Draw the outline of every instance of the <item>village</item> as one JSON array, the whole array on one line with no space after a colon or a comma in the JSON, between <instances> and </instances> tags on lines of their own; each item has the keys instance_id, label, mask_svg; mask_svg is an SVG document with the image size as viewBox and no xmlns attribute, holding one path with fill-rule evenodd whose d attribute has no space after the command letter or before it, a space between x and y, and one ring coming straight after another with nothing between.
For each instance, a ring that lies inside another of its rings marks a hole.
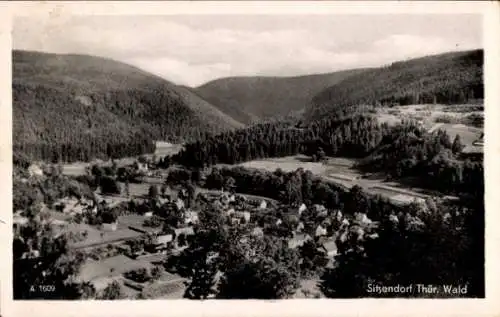
<instances>
[{"instance_id":1,"label":"village","mask_svg":"<svg viewBox=\"0 0 500 317\"><path fill-rule=\"evenodd\" d=\"M308 206L304 204L289 206L268 198L236 193L230 188L211 190L200 188L190 189L181 183L157 186L166 182L168 172L156 168L154 162L144 163L135 162L125 167L131 171L131 175L140 174L142 182L133 184L118 182L119 191L113 194L103 193L99 188L93 193L93 197L62 197L50 207L42 203L41 212L37 215L43 223L50 224L56 236L63 234L68 235L70 249L84 255L85 260L78 277L80 281L92 283L98 293L114 282L118 283L127 298L182 298L188 281L166 265L168 258L181 253L190 243L196 233L196 227L199 223L199 211L209 206L220 211L226 220L225 226L245 228L250 235L260 237L277 232L288 239L288 248L297 249L309 241L314 241L330 267L337 252L336 239L346 239L348 231L356 231L360 239L378 225L361 212L350 218L343 216L341 210L329 210L322 205L315 204ZM14 226L21 226L30 220L20 212L14 215ZM30 177L41 177L45 174L40 167L33 165L29 169ZM37 258L37 250L30 250L22 257Z\"/></svg>"}]
</instances>

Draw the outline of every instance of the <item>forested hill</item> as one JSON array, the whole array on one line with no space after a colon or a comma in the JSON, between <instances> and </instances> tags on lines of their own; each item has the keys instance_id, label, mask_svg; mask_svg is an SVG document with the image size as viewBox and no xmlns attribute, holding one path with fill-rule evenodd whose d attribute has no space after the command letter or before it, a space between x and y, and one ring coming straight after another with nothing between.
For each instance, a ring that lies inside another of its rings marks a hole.
<instances>
[{"instance_id":1,"label":"forested hill","mask_svg":"<svg viewBox=\"0 0 500 317\"><path fill-rule=\"evenodd\" d=\"M126 156L152 150L152 140L161 140L180 141L197 139L208 133L217 133L241 127L242 124L225 115L204 100L185 89L156 76L129 65L108 59L83 55L61 55L22 51L13 51L13 130L14 150L32 158L71 161L107 156Z\"/></svg>"},{"instance_id":2,"label":"forested hill","mask_svg":"<svg viewBox=\"0 0 500 317\"><path fill-rule=\"evenodd\" d=\"M474 99L482 99L484 94L483 89L483 50L468 51L448 53L393 63L387 66L369 70L349 77L337 84L333 85L316 95L305 112L306 119L313 120L320 119L326 115L334 116L340 112L349 111L350 107L362 104L384 104L388 105L397 104L439 103L444 104L464 103Z\"/></svg>"},{"instance_id":3,"label":"forested hill","mask_svg":"<svg viewBox=\"0 0 500 317\"><path fill-rule=\"evenodd\" d=\"M300 112L308 105L313 97L322 90L335 84L350 76L365 71L361 69L357 69L324 74L294 77L239 77L223 78L211 81L195 89L200 96L230 116L243 123L248 124L280 116L285 116L293 112Z\"/></svg>"}]
</instances>

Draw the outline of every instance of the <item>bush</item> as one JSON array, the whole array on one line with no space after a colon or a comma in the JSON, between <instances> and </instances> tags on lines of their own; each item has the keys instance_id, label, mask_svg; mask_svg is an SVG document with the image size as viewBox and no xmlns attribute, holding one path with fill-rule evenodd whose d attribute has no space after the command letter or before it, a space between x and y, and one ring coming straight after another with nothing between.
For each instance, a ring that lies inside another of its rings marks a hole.
<instances>
[{"instance_id":1,"label":"bush","mask_svg":"<svg viewBox=\"0 0 500 317\"><path fill-rule=\"evenodd\" d=\"M163 267L159 266L156 266L151 269L151 275L152 279L156 280L160 278L162 275L164 271Z\"/></svg>"},{"instance_id":2,"label":"bush","mask_svg":"<svg viewBox=\"0 0 500 317\"><path fill-rule=\"evenodd\" d=\"M155 215L150 218L145 220L143 224L145 227L149 227L156 228L161 226L162 224L162 219Z\"/></svg>"},{"instance_id":3,"label":"bush","mask_svg":"<svg viewBox=\"0 0 500 317\"><path fill-rule=\"evenodd\" d=\"M140 269L129 271L124 273L124 277L140 283L143 283L149 281L152 277L149 271L145 268L140 268Z\"/></svg>"},{"instance_id":4,"label":"bush","mask_svg":"<svg viewBox=\"0 0 500 317\"><path fill-rule=\"evenodd\" d=\"M151 199L156 199L158 196L159 194L158 187L154 184L150 186L148 192L148 197Z\"/></svg>"},{"instance_id":5,"label":"bush","mask_svg":"<svg viewBox=\"0 0 500 317\"><path fill-rule=\"evenodd\" d=\"M471 125L473 126L482 128L484 125L484 116L481 115L476 113L473 113L466 116L466 117L462 119L462 123L467 125Z\"/></svg>"},{"instance_id":6,"label":"bush","mask_svg":"<svg viewBox=\"0 0 500 317\"><path fill-rule=\"evenodd\" d=\"M87 185L90 189L92 191L96 190L98 187L98 183L95 177L91 175L80 175L75 177L75 180L82 184L83 184Z\"/></svg>"},{"instance_id":7,"label":"bush","mask_svg":"<svg viewBox=\"0 0 500 317\"><path fill-rule=\"evenodd\" d=\"M119 185L116 180L108 176L105 176L100 179L100 183L101 193L104 194L120 194L121 192Z\"/></svg>"},{"instance_id":8,"label":"bush","mask_svg":"<svg viewBox=\"0 0 500 317\"><path fill-rule=\"evenodd\" d=\"M458 120L455 117L447 115L436 116L435 121L437 123L446 123L448 124L457 123Z\"/></svg>"}]
</instances>

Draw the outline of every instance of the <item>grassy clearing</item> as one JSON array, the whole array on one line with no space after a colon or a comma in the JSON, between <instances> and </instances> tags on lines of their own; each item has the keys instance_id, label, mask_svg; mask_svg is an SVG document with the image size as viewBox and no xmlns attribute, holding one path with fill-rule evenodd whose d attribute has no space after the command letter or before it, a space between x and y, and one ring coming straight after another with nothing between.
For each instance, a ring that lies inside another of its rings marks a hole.
<instances>
[{"instance_id":1,"label":"grassy clearing","mask_svg":"<svg viewBox=\"0 0 500 317\"><path fill-rule=\"evenodd\" d=\"M267 197L254 195L238 193L235 194L238 195L245 197L246 199L253 200L265 200L267 203L278 204L278 201L275 200ZM197 191L200 193L220 194L221 192L220 190L216 190L210 189L201 188L197 187Z\"/></svg>"},{"instance_id":2,"label":"grassy clearing","mask_svg":"<svg viewBox=\"0 0 500 317\"><path fill-rule=\"evenodd\" d=\"M86 168L92 166L93 164L106 165L111 165L111 160L106 161L98 160L94 160L90 162L75 162L62 165L63 170L63 174L70 176L75 176L82 175L86 174ZM156 148L154 153L145 154L144 156L148 158L155 156L159 158L163 157L167 155L172 155L176 154L183 149L183 144L173 144L166 142L160 141L156 141ZM115 160L119 167L129 165L134 163L138 159L135 157L126 157Z\"/></svg>"},{"instance_id":3,"label":"grassy clearing","mask_svg":"<svg viewBox=\"0 0 500 317\"><path fill-rule=\"evenodd\" d=\"M400 122L404 119L414 119L420 121L428 130L438 122L456 124L460 123L470 125L470 121L468 118L472 113L478 116L483 116L482 105L475 104L465 105L414 105L377 108L376 115L379 121L390 125L394 125Z\"/></svg>"},{"instance_id":4,"label":"grassy clearing","mask_svg":"<svg viewBox=\"0 0 500 317\"><path fill-rule=\"evenodd\" d=\"M158 141L156 143L156 149L154 154L157 156L175 155L176 154L183 149L183 145L181 144L174 144L166 142Z\"/></svg>"},{"instance_id":5,"label":"grassy clearing","mask_svg":"<svg viewBox=\"0 0 500 317\"><path fill-rule=\"evenodd\" d=\"M285 158L273 159L257 160L246 162L239 165L249 168L264 169L270 171L274 171L279 168L286 172L296 171L298 168L302 168L305 170L309 170L316 174L322 174L326 172L327 166L321 163L313 162L308 162L304 160L300 157L295 156L283 157Z\"/></svg>"},{"instance_id":6,"label":"grassy clearing","mask_svg":"<svg viewBox=\"0 0 500 317\"><path fill-rule=\"evenodd\" d=\"M119 276L128 271L137 269L142 268L146 268L150 269L154 266L150 262L141 260L137 260L131 259L124 255L118 255L113 257L108 258L98 261L87 261L82 267L79 276L81 280L86 281L92 281L101 278L111 278Z\"/></svg>"},{"instance_id":7,"label":"grassy clearing","mask_svg":"<svg viewBox=\"0 0 500 317\"><path fill-rule=\"evenodd\" d=\"M143 292L146 298L163 299L182 299L186 288L183 281L179 280L180 281L168 283L156 283L151 285L146 288Z\"/></svg>"},{"instance_id":8,"label":"grassy clearing","mask_svg":"<svg viewBox=\"0 0 500 317\"><path fill-rule=\"evenodd\" d=\"M452 141L456 135L460 135L461 141L464 145L472 145L473 142L479 139L482 129L471 127L461 124L444 124L439 127L439 129L446 130Z\"/></svg>"},{"instance_id":9,"label":"grassy clearing","mask_svg":"<svg viewBox=\"0 0 500 317\"><path fill-rule=\"evenodd\" d=\"M116 231L103 231L96 227L85 224L77 224L71 223L66 226L63 230L65 232L74 232L74 233L86 231L87 235L86 239L72 244L72 248L83 248L98 245L103 245L116 242L139 237L141 234L128 228L128 226L123 224L119 223Z\"/></svg>"},{"instance_id":10,"label":"grassy clearing","mask_svg":"<svg viewBox=\"0 0 500 317\"><path fill-rule=\"evenodd\" d=\"M375 194L380 194L390 198L397 195L406 195L414 198L427 197L419 188L410 188L398 182L388 182L383 175L373 175L370 178L366 177L360 172L354 169L355 160L346 158L330 158L324 163L317 163L309 162L302 156L296 156L277 159L256 160L240 164L244 166L262 169L270 171L274 171L278 168L288 172L297 170L299 167L305 170L309 170L314 174L322 177L326 180L351 188L355 185L361 186L366 190Z\"/></svg>"},{"instance_id":11,"label":"grassy clearing","mask_svg":"<svg viewBox=\"0 0 500 317\"><path fill-rule=\"evenodd\" d=\"M139 230L152 233L162 229L161 228L161 227L158 228L146 227L142 224L144 224L145 217L137 214L132 214L128 215L120 216L118 219L119 224L125 227L125 226L130 227L136 228Z\"/></svg>"}]
</instances>

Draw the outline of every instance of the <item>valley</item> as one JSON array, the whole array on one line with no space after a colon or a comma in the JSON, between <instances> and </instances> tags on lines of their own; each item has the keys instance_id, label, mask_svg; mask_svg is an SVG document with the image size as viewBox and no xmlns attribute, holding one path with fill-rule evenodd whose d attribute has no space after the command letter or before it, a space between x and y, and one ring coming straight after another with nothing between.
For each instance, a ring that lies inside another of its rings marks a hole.
<instances>
[{"instance_id":1,"label":"valley","mask_svg":"<svg viewBox=\"0 0 500 317\"><path fill-rule=\"evenodd\" d=\"M231 77L214 80L198 87L180 86L121 62L90 56L13 51L13 102L14 129L13 162L14 297L20 299L259 299L372 297L365 288L351 288L367 281L435 283L461 277L480 298L483 281L474 273L483 270L484 204L482 51L475 50L429 56L383 66L296 77ZM58 290L50 294L30 293L29 286L42 278L52 278Z\"/></svg>"}]
</instances>

